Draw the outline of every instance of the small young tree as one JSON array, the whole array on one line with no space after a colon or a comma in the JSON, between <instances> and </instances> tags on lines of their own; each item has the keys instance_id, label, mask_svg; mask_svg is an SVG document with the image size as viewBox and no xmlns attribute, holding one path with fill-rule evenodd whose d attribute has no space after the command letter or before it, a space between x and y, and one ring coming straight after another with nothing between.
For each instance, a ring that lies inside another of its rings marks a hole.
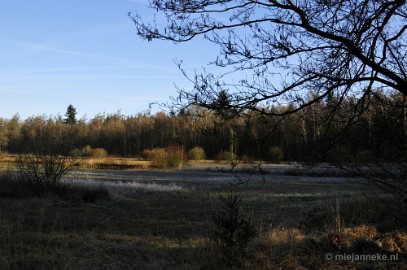
<instances>
[{"instance_id":1,"label":"small young tree","mask_svg":"<svg viewBox=\"0 0 407 270\"><path fill-rule=\"evenodd\" d=\"M234 269L241 266L241 262L247 254L246 249L249 243L254 236L256 236L256 232L252 224L244 217L240 211L241 201L241 197L236 194L229 194L226 197L220 196L219 199L221 203L221 207L216 211L212 217L212 220L214 227L212 234L212 239L216 249L219 261L223 267L229 267Z\"/></svg>"}]
</instances>

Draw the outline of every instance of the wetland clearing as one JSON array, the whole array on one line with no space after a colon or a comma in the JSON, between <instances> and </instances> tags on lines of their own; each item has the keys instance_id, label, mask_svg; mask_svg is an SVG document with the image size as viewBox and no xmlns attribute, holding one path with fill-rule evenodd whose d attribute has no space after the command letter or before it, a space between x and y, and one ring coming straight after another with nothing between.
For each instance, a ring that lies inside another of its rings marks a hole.
<instances>
[{"instance_id":1,"label":"wetland clearing","mask_svg":"<svg viewBox=\"0 0 407 270\"><path fill-rule=\"evenodd\" d=\"M374 190L351 179L342 177L314 176L310 173L293 173L293 167L276 165L277 169L270 168L261 173L240 169L191 167L181 170L73 170L62 181L86 194L91 193L91 199L51 196L44 198L29 197L16 199L2 195L1 202L0 269L221 269L218 251L213 244L213 215L222 207L219 197L237 193L240 197L239 213L255 228L256 234L247 244L245 257L240 259L240 268L267 269L327 269L339 266L349 267L356 266L350 262L326 261L323 256L329 252L333 254L356 249L353 243L364 240L367 248L377 244L377 252L400 253L398 261L384 262L390 266L403 264L407 235L400 230L401 222L395 223L394 214L395 209L375 203L374 196L382 196ZM330 238L333 234L342 236L346 244L336 243ZM380 266L384 263L362 261L356 265Z\"/></svg>"}]
</instances>

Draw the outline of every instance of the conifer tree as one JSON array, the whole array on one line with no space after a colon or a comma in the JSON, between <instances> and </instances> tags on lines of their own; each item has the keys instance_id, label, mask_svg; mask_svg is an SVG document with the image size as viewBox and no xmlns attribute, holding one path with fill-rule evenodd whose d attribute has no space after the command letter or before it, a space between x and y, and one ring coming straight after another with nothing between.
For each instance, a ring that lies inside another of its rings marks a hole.
<instances>
[{"instance_id":1,"label":"conifer tree","mask_svg":"<svg viewBox=\"0 0 407 270\"><path fill-rule=\"evenodd\" d=\"M75 124L77 122L76 115L77 114L76 109L73 105L70 104L67 108L67 110L65 114L66 118L64 119L64 123L69 124Z\"/></svg>"}]
</instances>

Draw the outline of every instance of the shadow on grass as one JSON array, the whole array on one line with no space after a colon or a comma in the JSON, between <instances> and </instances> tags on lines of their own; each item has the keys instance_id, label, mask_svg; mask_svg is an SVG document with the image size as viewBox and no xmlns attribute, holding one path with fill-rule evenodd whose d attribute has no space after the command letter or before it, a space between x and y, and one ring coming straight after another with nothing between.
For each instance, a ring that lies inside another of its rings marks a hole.
<instances>
[{"instance_id":1,"label":"shadow on grass","mask_svg":"<svg viewBox=\"0 0 407 270\"><path fill-rule=\"evenodd\" d=\"M82 194L87 192L76 189L85 187L71 185L69 191L46 197L33 196L20 180L4 175L0 180L2 187L0 191L0 269L226 269L216 264L217 251L208 239L213 229L210 219L218 205L218 195L229 193L230 185L220 185L209 189L189 188L184 178L174 183L183 189L160 189L155 186L147 192L125 193L119 198L87 200L81 195L75 199L65 195L71 192ZM355 184L300 181L272 181L270 186L251 183L235 189L242 195L241 211L251 219L258 232L258 236L246 246L247 256L240 269L338 269L352 266L351 262L325 261L324 253L341 254L345 252L378 252L388 254L399 253L399 262L358 262L353 268L383 269L405 265L404 255L407 251L407 234L402 219L396 220L389 207L394 204L386 198L378 198L376 204L362 198L355 199ZM114 192L122 192L123 186ZM85 188L96 187L101 185L91 185ZM395 204L394 211L399 210Z\"/></svg>"},{"instance_id":2,"label":"shadow on grass","mask_svg":"<svg viewBox=\"0 0 407 270\"><path fill-rule=\"evenodd\" d=\"M0 173L0 180L1 187L0 192L0 198L17 199L40 198L54 198L74 202L86 202L90 203L102 200L109 200L110 197L108 189L102 185L94 186L89 186L70 184L61 182L47 193L44 193L40 186L36 185L35 182L26 180L25 178L16 173Z\"/></svg>"}]
</instances>

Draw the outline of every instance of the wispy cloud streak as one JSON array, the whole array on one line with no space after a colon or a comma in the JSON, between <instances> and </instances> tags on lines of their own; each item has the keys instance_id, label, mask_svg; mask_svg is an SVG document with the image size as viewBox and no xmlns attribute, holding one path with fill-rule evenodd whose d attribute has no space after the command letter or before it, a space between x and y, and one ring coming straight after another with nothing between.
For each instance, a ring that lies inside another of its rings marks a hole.
<instances>
[{"instance_id":1,"label":"wispy cloud streak","mask_svg":"<svg viewBox=\"0 0 407 270\"><path fill-rule=\"evenodd\" d=\"M147 63L136 63L132 61L127 60L115 57L107 56L98 54L82 52L57 48L53 47L40 45L12 40L1 38L0 39L1 42L27 48L35 49L48 52L54 52L71 55L78 56L89 57L94 59L98 59L108 61L111 63L131 68L150 69L173 69L173 67L154 65Z\"/></svg>"}]
</instances>

